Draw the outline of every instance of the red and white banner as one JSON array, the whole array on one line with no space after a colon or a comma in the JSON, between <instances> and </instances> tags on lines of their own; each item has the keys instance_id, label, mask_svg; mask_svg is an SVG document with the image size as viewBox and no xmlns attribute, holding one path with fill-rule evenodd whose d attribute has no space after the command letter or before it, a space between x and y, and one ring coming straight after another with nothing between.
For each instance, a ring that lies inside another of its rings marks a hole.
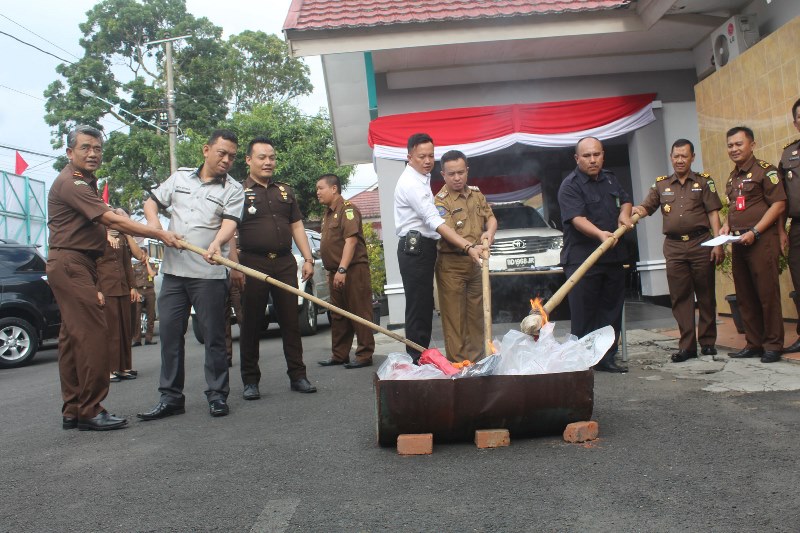
<instances>
[{"instance_id":1,"label":"red and white banner","mask_svg":"<svg viewBox=\"0 0 800 533\"><path fill-rule=\"evenodd\" d=\"M453 148L464 152L468 157L482 155L500 150L518 143L531 146L552 147L573 147L581 138L592 136L604 140L627 134L655 121L652 106L656 93L625 96L532 104L522 104L450 109L379 117L370 123L368 140L375 157L396 160L407 160L407 138L418 131L427 133L434 139L436 159Z\"/></svg>"}]
</instances>

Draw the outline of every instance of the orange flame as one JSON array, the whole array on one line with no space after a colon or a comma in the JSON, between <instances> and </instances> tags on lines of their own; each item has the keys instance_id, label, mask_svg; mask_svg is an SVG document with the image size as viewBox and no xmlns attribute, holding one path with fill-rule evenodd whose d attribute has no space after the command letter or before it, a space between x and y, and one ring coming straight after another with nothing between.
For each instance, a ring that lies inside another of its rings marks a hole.
<instances>
[{"instance_id":1,"label":"orange flame","mask_svg":"<svg viewBox=\"0 0 800 533\"><path fill-rule=\"evenodd\" d=\"M542 317L543 321L542 320L542 325L548 323L548 315L544 308L542 303L542 299L538 297L534 298L536 299L531 299L530 302L532 310L533 310Z\"/></svg>"}]
</instances>

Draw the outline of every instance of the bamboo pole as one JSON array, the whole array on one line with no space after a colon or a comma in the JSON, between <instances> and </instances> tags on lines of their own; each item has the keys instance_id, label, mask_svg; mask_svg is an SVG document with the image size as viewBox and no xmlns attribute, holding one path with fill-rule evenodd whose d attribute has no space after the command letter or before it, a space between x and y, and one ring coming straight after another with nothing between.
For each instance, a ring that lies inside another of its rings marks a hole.
<instances>
[{"instance_id":1,"label":"bamboo pole","mask_svg":"<svg viewBox=\"0 0 800 533\"><path fill-rule=\"evenodd\" d=\"M489 356L493 354L492 341L492 329L491 306L491 290L489 272L489 257L490 255L488 239L484 239L483 243L482 280L483 298L484 330L485 356Z\"/></svg>"}]
</instances>

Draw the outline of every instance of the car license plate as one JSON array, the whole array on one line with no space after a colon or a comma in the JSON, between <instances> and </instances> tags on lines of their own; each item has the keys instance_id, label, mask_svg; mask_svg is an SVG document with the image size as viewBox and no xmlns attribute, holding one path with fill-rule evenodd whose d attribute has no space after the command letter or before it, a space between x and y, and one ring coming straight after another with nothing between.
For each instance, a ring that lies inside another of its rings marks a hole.
<instances>
[{"instance_id":1,"label":"car license plate","mask_svg":"<svg viewBox=\"0 0 800 533\"><path fill-rule=\"evenodd\" d=\"M506 261L507 268L517 268L522 267L535 266L535 257L531 256L530 257L508 258Z\"/></svg>"}]
</instances>

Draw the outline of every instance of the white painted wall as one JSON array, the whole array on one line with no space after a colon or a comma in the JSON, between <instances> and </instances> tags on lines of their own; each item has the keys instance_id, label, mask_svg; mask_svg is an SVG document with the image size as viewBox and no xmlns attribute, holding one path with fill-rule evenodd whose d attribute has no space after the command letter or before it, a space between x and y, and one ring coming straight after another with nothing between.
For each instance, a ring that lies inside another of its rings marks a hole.
<instances>
[{"instance_id":1,"label":"white painted wall","mask_svg":"<svg viewBox=\"0 0 800 533\"><path fill-rule=\"evenodd\" d=\"M680 138L686 138L694 144L696 157L693 167L694 170L700 172L704 170L700 140L699 126L697 120L696 105L694 101L687 102L663 103L663 113L665 137L667 147L665 153L667 173L671 173L672 171L669 155L669 151L671 146L674 141Z\"/></svg>"}]
</instances>

